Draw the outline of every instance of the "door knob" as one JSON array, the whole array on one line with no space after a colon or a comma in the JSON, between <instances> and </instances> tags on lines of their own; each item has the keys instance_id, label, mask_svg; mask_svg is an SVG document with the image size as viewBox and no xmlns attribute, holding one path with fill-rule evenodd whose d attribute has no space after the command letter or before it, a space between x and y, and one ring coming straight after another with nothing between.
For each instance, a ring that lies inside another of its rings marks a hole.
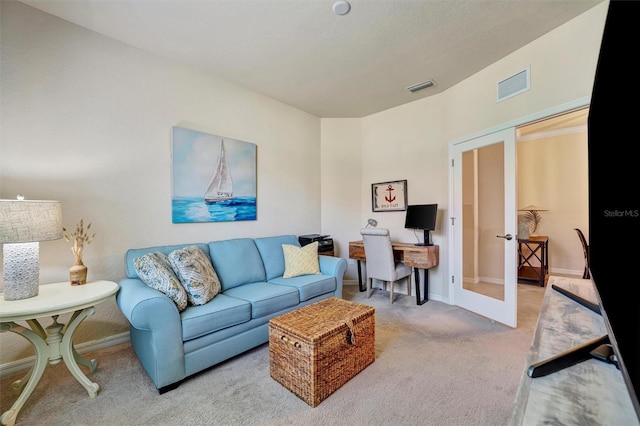
<instances>
[{"instance_id":1,"label":"door knob","mask_svg":"<svg viewBox=\"0 0 640 426\"><path fill-rule=\"evenodd\" d=\"M507 240L511 240L513 238L511 234L507 234L505 235L498 235L495 237L502 238L503 238Z\"/></svg>"}]
</instances>

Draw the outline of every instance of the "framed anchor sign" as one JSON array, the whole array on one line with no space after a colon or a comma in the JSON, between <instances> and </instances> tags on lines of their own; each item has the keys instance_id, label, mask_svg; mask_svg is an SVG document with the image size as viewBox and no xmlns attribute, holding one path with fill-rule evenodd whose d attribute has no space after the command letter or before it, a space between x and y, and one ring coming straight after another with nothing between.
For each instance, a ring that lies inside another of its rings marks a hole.
<instances>
[{"instance_id":1,"label":"framed anchor sign","mask_svg":"<svg viewBox=\"0 0 640 426\"><path fill-rule=\"evenodd\" d=\"M395 181L376 183L372 184L372 211L376 212L389 211L404 211L407 207L407 180L399 180Z\"/></svg>"}]
</instances>

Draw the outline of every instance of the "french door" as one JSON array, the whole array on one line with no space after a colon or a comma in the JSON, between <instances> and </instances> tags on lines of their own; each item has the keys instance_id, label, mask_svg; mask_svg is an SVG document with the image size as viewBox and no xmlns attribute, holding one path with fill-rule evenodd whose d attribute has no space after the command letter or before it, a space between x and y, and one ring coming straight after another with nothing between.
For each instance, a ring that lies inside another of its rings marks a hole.
<instances>
[{"instance_id":1,"label":"french door","mask_svg":"<svg viewBox=\"0 0 640 426\"><path fill-rule=\"evenodd\" d=\"M514 126L496 132L450 144L450 151L452 188L450 204L452 239L450 247L452 299L453 304L512 327L517 326L517 244L516 171L516 132Z\"/></svg>"}]
</instances>

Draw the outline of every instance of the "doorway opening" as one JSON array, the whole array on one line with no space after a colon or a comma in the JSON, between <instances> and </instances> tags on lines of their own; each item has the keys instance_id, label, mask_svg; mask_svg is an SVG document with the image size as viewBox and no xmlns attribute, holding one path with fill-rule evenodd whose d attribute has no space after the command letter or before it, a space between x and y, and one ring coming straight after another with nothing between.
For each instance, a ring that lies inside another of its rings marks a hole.
<instances>
[{"instance_id":1,"label":"doorway opening","mask_svg":"<svg viewBox=\"0 0 640 426\"><path fill-rule=\"evenodd\" d=\"M513 227L514 244L500 242L509 227L500 227L512 213L505 205L505 195L500 192L500 181L506 177L501 170L508 170L510 161L515 157L516 210L531 205L542 206L536 234L548 240L546 265L539 264L543 261L534 256L528 261L541 269L547 266L544 276L550 273L561 276L581 276L583 268L582 248L573 228L588 229L588 200L587 135L588 106L584 105L532 120L522 121L515 128L517 150L513 158L505 155L505 144L497 141L468 149L458 149L462 152L457 159L464 171L454 173L455 179L465 182L454 188L463 194L456 199L458 207L453 215L461 219L462 237L455 237L458 247L454 256L460 256L453 266L453 275L462 277L453 285L455 304L480 314L493 304L509 311L509 300L505 301L508 284L504 271L510 271L505 265L512 262L519 266L518 247L528 225L520 212L516 212L518 225ZM517 326L534 329L547 280L539 281L521 279L516 281L517 291L516 302ZM503 247L508 247L506 255L502 257ZM469 307L465 306L467 300L473 300ZM473 144L473 139L460 144ZM509 184L505 179L505 192Z\"/></svg>"}]
</instances>

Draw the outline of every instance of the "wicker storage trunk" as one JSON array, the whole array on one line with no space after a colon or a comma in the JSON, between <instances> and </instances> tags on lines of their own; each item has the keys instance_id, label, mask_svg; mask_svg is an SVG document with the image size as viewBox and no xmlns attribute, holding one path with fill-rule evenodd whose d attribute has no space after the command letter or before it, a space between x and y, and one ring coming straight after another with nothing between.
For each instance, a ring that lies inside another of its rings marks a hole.
<instances>
[{"instance_id":1,"label":"wicker storage trunk","mask_svg":"<svg viewBox=\"0 0 640 426\"><path fill-rule=\"evenodd\" d=\"M332 297L271 319L269 323L270 376L314 408L349 380L369 365L375 361L375 311L373 307Z\"/></svg>"}]
</instances>

